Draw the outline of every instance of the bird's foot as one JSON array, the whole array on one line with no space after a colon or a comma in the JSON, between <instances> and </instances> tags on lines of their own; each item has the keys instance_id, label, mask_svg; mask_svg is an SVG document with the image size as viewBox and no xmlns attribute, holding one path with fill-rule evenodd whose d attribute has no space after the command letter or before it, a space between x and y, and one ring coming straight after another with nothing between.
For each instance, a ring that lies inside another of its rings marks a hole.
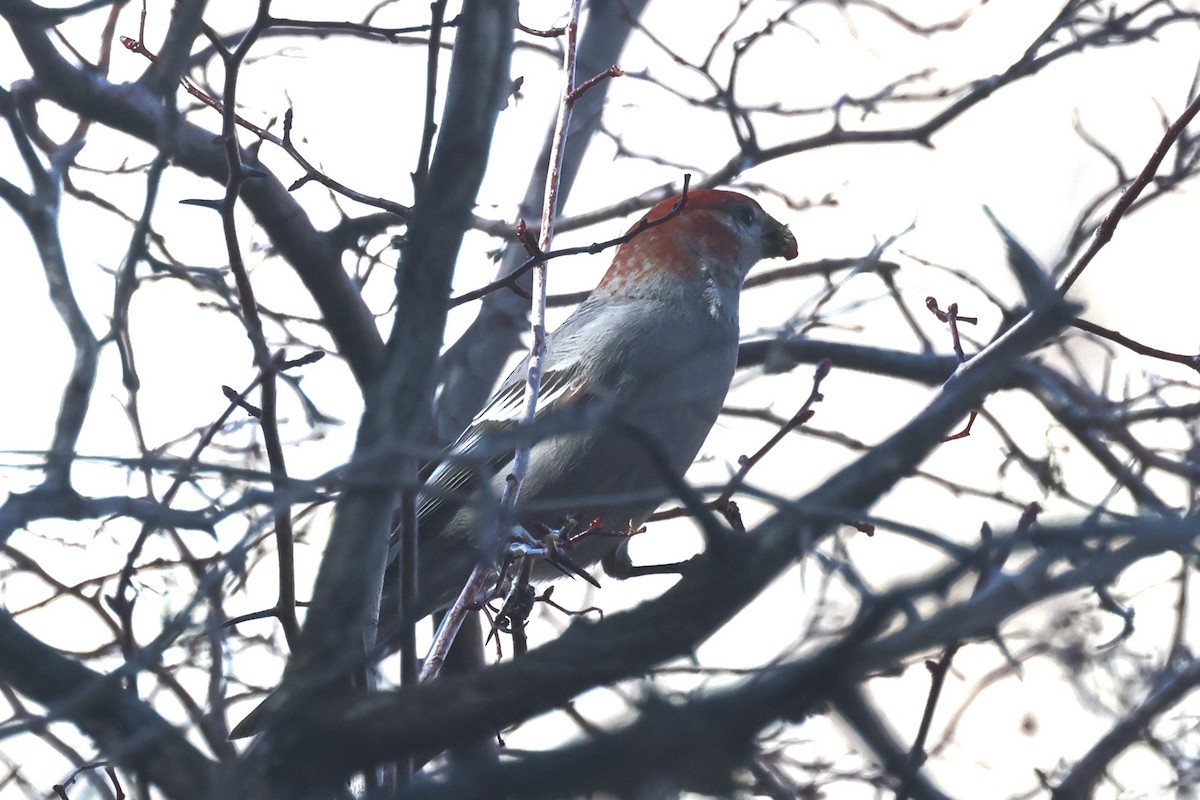
<instances>
[{"instance_id":1,"label":"bird's foot","mask_svg":"<svg viewBox=\"0 0 1200 800\"><path fill-rule=\"evenodd\" d=\"M572 546L584 537L601 531L603 522L597 517L582 531L574 531L577 521L571 520L557 529L540 522L532 522L514 529L514 540L508 547L505 560L509 561L519 557L536 557L545 559L565 574L582 578L599 589L600 585L570 553Z\"/></svg>"}]
</instances>

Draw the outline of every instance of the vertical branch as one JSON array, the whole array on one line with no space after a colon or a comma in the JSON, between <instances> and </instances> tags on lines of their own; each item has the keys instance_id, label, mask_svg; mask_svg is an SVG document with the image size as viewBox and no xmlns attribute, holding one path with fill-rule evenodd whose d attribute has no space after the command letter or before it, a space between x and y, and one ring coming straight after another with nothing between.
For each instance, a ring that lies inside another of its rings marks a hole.
<instances>
[{"instance_id":1,"label":"vertical branch","mask_svg":"<svg viewBox=\"0 0 1200 800\"><path fill-rule=\"evenodd\" d=\"M431 18L428 47L424 119L421 144L416 167L412 177L414 186L414 201L418 201L425 188L428 178L429 165L434 135L437 129L434 119L440 47L447 0L435 0L430 4Z\"/></svg>"},{"instance_id":2,"label":"vertical branch","mask_svg":"<svg viewBox=\"0 0 1200 800\"><path fill-rule=\"evenodd\" d=\"M270 706L264 732L241 765L234 781L246 796L279 795L281 785L312 791L313 781L331 777L330 765L314 764L302 748L312 732L314 696L344 691L345 677L363 663L363 635L376 613L388 552L388 540L399 491L392 458L410 442L420 442L429 422L438 352L443 338L453 272L460 247L486 167L495 126L509 78L516 13L516 0L469 0L464 3L450 67L440 129L431 159L427 189L411 214L397 277L397 304L386 350L366 393L367 401L344 491L338 499L331 534L324 552L298 647L294 649L281 686ZM313 780L279 765L312 767Z\"/></svg>"},{"instance_id":3,"label":"vertical branch","mask_svg":"<svg viewBox=\"0 0 1200 800\"><path fill-rule=\"evenodd\" d=\"M551 148L538 244L540 252L545 253L552 246L554 221L557 215L560 174L575 96L576 47L581 0L572 0L570 19L566 27L567 41L564 56L564 86ZM534 265L532 277L533 294L530 324L533 339L530 350L521 423L530 424L534 421L544 368L545 346L545 318L547 287L546 262L540 261ZM521 487L529 467L530 445L523 445L516 450L513 469L501 502L506 506L512 506L518 500Z\"/></svg>"},{"instance_id":4,"label":"vertical branch","mask_svg":"<svg viewBox=\"0 0 1200 800\"><path fill-rule=\"evenodd\" d=\"M399 571L399 619L404 620L399 633L400 671L400 685L411 685L419 679L416 644L416 620L411 618L408 610L415 608L419 590L419 548L420 536L415 489L406 486L401 497L399 516L400 546L398 558L392 568ZM438 126L434 121L440 48L447 0L434 0L430 5L431 17L427 56L425 103L421 143L415 170L412 175L414 194L414 205L419 204L427 186L434 136ZM402 458L398 465L403 484L417 479L418 463L414 459Z\"/></svg>"},{"instance_id":5,"label":"vertical branch","mask_svg":"<svg viewBox=\"0 0 1200 800\"><path fill-rule=\"evenodd\" d=\"M228 170L225 194L219 205L226 248L242 308L245 327L261 374L262 412L260 422L274 489L281 490L287 479L282 443L278 430L276 369L280 360L270 354L252 285L241 254L234 212L243 184L252 176L243 163L241 150L237 135L236 94L240 68L253 45L271 23L270 10L271 0L260 0L257 17L234 51L229 51L214 32L205 27L206 32L221 58L225 68L222 117L222 137ZM290 646L294 647L299 635L299 624L296 614L293 537L290 510L286 507L278 507L274 516L279 577L279 596L275 611Z\"/></svg>"},{"instance_id":6,"label":"vertical branch","mask_svg":"<svg viewBox=\"0 0 1200 800\"><path fill-rule=\"evenodd\" d=\"M564 58L564 84L551 149L538 245L541 253L545 253L553 242L553 224L557 211L560 173L572 108L577 95L575 89L576 47L581 0L572 0ZM532 343L529 356L521 424L530 424L535 417L543 370L545 349L546 269L544 262L540 261L533 268L533 296L531 314ZM487 566L477 565L439 625L419 679L423 682L432 680L438 673L471 605L476 601L490 571ZM501 501L502 508L511 508L516 502L529 465L530 445L524 444L516 449L513 469L508 477ZM503 538L503 529L493 534Z\"/></svg>"},{"instance_id":7,"label":"vertical branch","mask_svg":"<svg viewBox=\"0 0 1200 800\"><path fill-rule=\"evenodd\" d=\"M74 361L60 404L42 487L51 491L69 488L76 446L89 406L97 369L99 342L87 322L70 282L59 230L59 216L63 181L68 167L84 144L81 132L51 153L49 169L43 166L35 151L31 137L19 120L15 99L8 90L0 89L0 115L6 120L15 144L33 185L33 194L27 194L12 183L0 177L0 199L14 210L28 229L42 263L51 300L66 328L75 351Z\"/></svg>"},{"instance_id":8,"label":"vertical branch","mask_svg":"<svg viewBox=\"0 0 1200 800\"><path fill-rule=\"evenodd\" d=\"M520 333L528 328L529 301L513 292L493 292L484 298L477 315L462 336L444 352L439 366L443 388L437 400L437 429L440 440L448 444L483 406L512 354L526 347ZM589 74L617 61L648 0L593 0L588 5L577 48L578 69ZM584 154L601 128L601 118L609 86L605 80L582 96L573 108L571 133L558 180L560 198L565 198L572 187ZM548 172L555 120L547 128L535 162L536 166L520 199L520 216L541 204ZM521 241L508 243L497 270L497 278L511 276L529 257ZM526 294L531 290L524 278L518 284Z\"/></svg>"},{"instance_id":9,"label":"vertical branch","mask_svg":"<svg viewBox=\"0 0 1200 800\"><path fill-rule=\"evenodd\" d=\"M70 336L75 353L69 379L64 389L48 458L44 485L50 488L64 488L70 485L70 472L77 444L89 406L97 370L99 344L78 303L69 278L58 227L62 179L70 162L82 147L84 141L80 139L68 143L51 156L51 167L42 180L36 180L35 213L27 219L43 264L51 299Z\"/></svg>"}]
</instances>

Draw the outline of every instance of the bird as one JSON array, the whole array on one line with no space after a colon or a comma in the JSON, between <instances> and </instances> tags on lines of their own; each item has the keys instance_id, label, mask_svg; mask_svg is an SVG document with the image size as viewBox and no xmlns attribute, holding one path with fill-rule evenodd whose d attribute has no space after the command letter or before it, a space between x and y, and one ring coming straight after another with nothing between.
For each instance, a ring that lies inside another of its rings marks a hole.
<instances>
[{"instance_id":1,"label":"bird","mask_svg":"<svg viewBox=\"0 0 1200 800\"><path fill-rule=\"evenodd\" d=\"M570 545L532 563L533 579L546 581L614 556L620 546L671 495L670 486L687 472L717 419L735 371L739 337L739 295L746 273L763 258L796 258L798 246L792 233L748 196L733 191L705 189L665 198L629 229L602 280L570 316L548 336L534 426L558 417L565 428L533 443L516 513L517 529L535 545L549 532L561 532ZM523 409L529 357L516 366L430 474L417 500L419 573L416 606L406 621L416 620L452 603L476 563L498 563L506 537L495 537L496 507L513 467L513 448L502 443L517 430ZM384 592L382 626L396 607L397 570L389 569ZM485 516L492 522L492 531L479 530Z\"/></svg>"},{"instance_id":2,"label":"bird","mask_svg":"<svg viewBox=\"0 0 1200 800\"><path fill-rule=\"evenodd\" d=\"M795 236L750 197L734 191L709 189L689 191L660 201L627 231L600 283L546 340L544 368L533 426L535 440L511 526L530 551L556 533L562 547L544 546L548 558L534 558L530 572L535 581L552 580L567 571L575 574L622 549L621 545L666 499L693 462L718 417L735 371L738 351L740 290L748 271L763 258L796 258ZM450 606L477 564L498 569L509 537L494 534L503 519L497 504L512 471L527 383L528 356L513 369L479 413L432 468L417 498L418 565L415 607L399 614L399 569L387 568L381 604L377 644L388 651L398 646L400 627ZM256 734L275 699L264 701L233 730L230 739ZM389 561L396 560L400 533L393 536ZM571 540L580 527L588 533Z\"/></svg>"}]
</instances>

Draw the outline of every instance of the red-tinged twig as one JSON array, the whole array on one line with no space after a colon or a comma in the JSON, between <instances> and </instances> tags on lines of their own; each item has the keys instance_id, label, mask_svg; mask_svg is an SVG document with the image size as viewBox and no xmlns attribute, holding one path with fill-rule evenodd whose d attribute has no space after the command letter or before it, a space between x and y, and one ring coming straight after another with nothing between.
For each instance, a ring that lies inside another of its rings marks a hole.
<instances>
[{"instance_id":1,"label":"red-tinged twig","mask_svg":"<svg viewBox=\"0 0 1200 800\"><path fill-rule=\"evenodd\" d=\"M1200 354L1189 355L1169 352L1145 345L1120 333L1077 317L1072 324L1076 328L1093 334L1121 345L1139 354L1185 366L1200 372Z\"/></svg>"},{"instance_id":2,"label":"red-tinged twig","mask_svg":"<svg viewBox=\"0 0 1200 800\"><path fill-rule=\"evenodd\" d=\"M607 79L624 76L624 72L620 67L613 65L606 70L585 81L576 88L568 95L567 99L569 103L573 104L586 92L602 81Z\"/></svg>"},{"instance_id":3,"label":"red-tinged twig","mask_svg":"<svg viewBox=\"0 0 1200 800\"><path fill-rule=\"evenodd\" d=\"M969 414L968 420L963 428L957 432L946 436L942 439L943 443L969 437L978 414L978 410L972 410Z\"/></svg>"},{"instance_id":4,"label":"red-tinged twig","mask_svg":"<svg viewBox=\"0 0 1200 800\"><path fill-rule=\"evenodd\" d=\"M1095 230L1088 246L1068 271L1057 287L1060 294L1065 295L1078 279L1096 255L1111 239L1117 226L1141 193L1155 178L1158 168L1170 149L1180 137L1187 126L1200 111L1200 94L1198 94L1175 121L1169 125L1161 139L1140 173L1121 194Z\"/></svg>"},{"instance_id":5,"label":"red-tinged twig","mask_svg":"<svg viewBox=\"0 0 1200 800\"><path fill-rule=\"evenodd\" d=\"M927 296L926 301L926 306L939 320L948 324L951 332L954 351L959 363L965 363L966 357L961 344L961 338L958 326L959 321L974 325L978 322L976 317L959 316L957 303L950 304L945 311L940 309L936 300L933 296Z\"/></svg>"},{"instance_id":6,"label":"red-tinged twig","mask_svg":"<svg viewBox=\"0 0 1200 800\"><path fill-rule=\"evenodd\" d=\"M942 322L949 322L949 313L940 309L935 298L929 295L926 299L926 307ZM968 324L978 324L978 317L958 315L956 314L957 321Z\"/></svg>"},{"instance_id":7,"label":"red-tinged twig","mask_svg":"<svg viewBox=\"0 0 1200 800\"><path fill-rule=\"evenodd\" d=\"M957 303L951 303L944 312L940 309L936 300L933 296L927 296L926 301L926 306L939 320L948 324L951 333L954 351L957 359L960 364L966 363L967 358L961 344L961 336L958 325L961 321L970 324L977 324L978 318L959 316ZM942 442L947 442L968 437L978 414L978 410L972 410L964 427L960 430L943 438Z\"/></svg>"},{"instance_id":8,"label":"red-tinged twig","mask_svg":"<svg viewBox=\"0 0 1200 800\"><path fill-rule=\"evenodd\" d=\"M471 574L465 583L454 603L443 617L423 664L419 679L423 683L431 680L439 674L455 637L462 624L468 610L473 607L488 581L488 572L477 567Z\"/></svg>"},{"instance_id":9,"label":"red-tinged twig","mask_svg":"<svg viewBox=\"0 0 1200 800\"><path fill-rule=\"evenodd\" d=\"M744 456L740 459L739 468L713 505L719 509L728 504L733 496L744 483L751 469L756 465L789 433L802 425L814 416L815 412L812 407L823 399L820 389L821 382L829 375L832 365L828 359L823 359L817 364L810 393L796 414L777 430L761 448L749 457Z\"/></svg>"},{"instance_id":10,"label":"red-tinged twig","mask_svg":"<svg viewBox=\"0 0 1200 800\"><path fill-rule=\"evenodd\" d=\"M530 319L532 338L527 369L525 394L521 420L524 425L532 424L535 418L542 377L545 368L546 338L545 320L547 289L546 261L540 255L548 251L553 243L554 226L558 213L561 170L574 103L578 26L582 0L573 0L566 32L567 40L564 55L564 86L552 142L540 228L532 277L532 301ZM515 449L512 471L501 500L502 507L509 508L516 503L529 467L530 447L526 445Z\"/></svg>"},{"instance_id":11,"label":"red-tinged twig","mask_svg":"<svg viewBox=\"0 0 1200 800\"><path fill-rule=\"evenodd\" d=\"M961 342L961 337L958 326L958 308L957 303L951 303L947 310L947 322L951 332L954 351L960 363L965 363L966 357Z\"/></svg>"},{"instance_id":12,"label":"red-tinged twig","mask_svg":"<svg viewBox=\"0 0 1200 800\"><path fill-rule=\"evenodd\" d=\"M545 319L547 290L545 253L550 250L558 211L562 164L574 101L578 27L582 0L572 0L564 58L564 86L551 147L540 229L533 262L532 299L530 318L532 338L527 366L525 392L521 418L523 425L534 422L543 372L545 367L546 339ZM487 566L477 565L454 603L446 613L438 627L420 678L422 682L435 678L470 608L475 604L478 592L486 581L490 570ZM500 501L501 508L511 509L518 499L529 466L530 446L525 444L514 452L513 466ZM506 527L500 523L492 535L506 538ZM517 227L520 233L525 226L522 220ZM527 564L521 564L522 574L526 574ZM523 240L530 247L526 230Z\"/></svg>"},{"instance_id":13,"label":"red-tinged twig","mask_svg":"<svg viewBox=\"0 0 1200 800\"><path fill-rule=\"evenodd\" d=\"M532 231L528 227L524 219L522 218L517 220L516 231L516 238L525 250L530 259L531 268L536 265L544 263L547 257L546 253L544 253Z\"/></svg>"},{"instance_id":14,"label":"red-tinged twig","mask_svg":"<svg viewBox=\"0 0 1200 800\"><path fill-rule=\"evenodd\" d=\"M686 206L691 178L691 173L685 173L679 199L668 213L661 217L653 220L644 217L626 234L609 240L532 255L523 263L507 275L482 287L452 298L449 304L451 308L479 299L494 291L507 288L525 297L517 285L518 279L536 266L561 257L583 254L595 254L630 241L647 230L662 225L680 214ZM529 234L522 234L524 222L518 220L517 237Z\"/></svg>"},{"instance_id":15,"label":"red-tinged twig","mask_svg":"<svg viewBox=\"0 0 1200 800\"><path fill-rule=\"evenodd\" d=\"M604 524L602 519L597 517L581 530L569 533L566 539L566 545L572 546L579 541L587 537L599 534L599 535L629 537L644 531L645 527L635 530L628 530L612 532L604 530Z\"/></svg>"}]
</instances>

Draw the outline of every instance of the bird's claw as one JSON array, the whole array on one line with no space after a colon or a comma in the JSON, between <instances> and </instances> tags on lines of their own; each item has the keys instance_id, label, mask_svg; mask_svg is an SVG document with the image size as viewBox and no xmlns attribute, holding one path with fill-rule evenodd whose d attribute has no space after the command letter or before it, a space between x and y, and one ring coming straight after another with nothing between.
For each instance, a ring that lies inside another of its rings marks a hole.
<instances>
[{"instance_id":1,"label":"bird's claw","mask_svg":"<svg viewBox=\"0 0 1200 800\"><path fill-rule=\"evenodd\" d=\"M580 539L599 530L603 524L597 517L582 531L572 533L572 529L576 524L573 520L556 529L542 523L529 523L537 530L537 534L532 533L525 527L514 527L514 541L507 547L506 562L521 557L539 557L545 559L565 574L580 577L596 587L600 587L599 582L580 564L569 553L571 546Z\"/></svg>"},{"instance_id":2,"label":"bird's claw","mask_svg":"<svg viewBox=\"0 0 1200 800\"><path fill-rule=\"evenodd\" d=\"M548 544L546 557L549 562L566 574L577 576L583 579L595 587L600 589L600 584L586 569L570 556L567 550L556 539L552 539Z\"/></svg>"}]
</instances>

